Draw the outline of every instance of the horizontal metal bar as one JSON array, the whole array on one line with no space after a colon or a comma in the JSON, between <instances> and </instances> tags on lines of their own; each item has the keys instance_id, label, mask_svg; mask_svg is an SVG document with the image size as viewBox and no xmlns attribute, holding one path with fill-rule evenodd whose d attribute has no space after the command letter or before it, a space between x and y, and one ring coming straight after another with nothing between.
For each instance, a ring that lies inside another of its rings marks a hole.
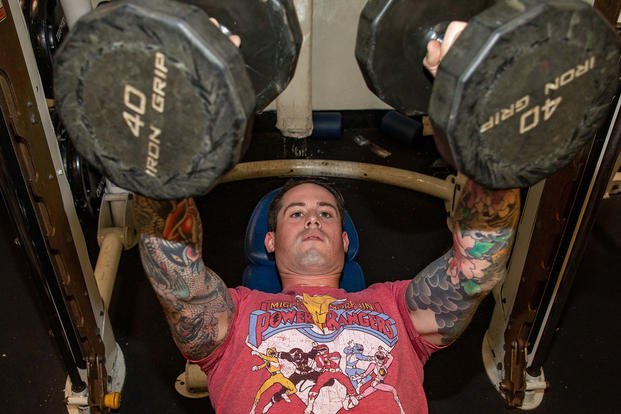
<instances>
[{"instance_id":1,"label":"horizontal metal bar","mask_svg":"<svg viewBox=\"0 0 621 414\"><path fill-rule=\"evenodd\" d=\"M372 181L401 187L425 193L448 201L452 200L454 192L454 184L445 180L408 170L366 163L331 160L321 160L294 159L290 160L274 160L240 163L222 178L219 183L231 182L257 178L307 176L322 176L347 178Z\"/></svg>"}]
</instances>

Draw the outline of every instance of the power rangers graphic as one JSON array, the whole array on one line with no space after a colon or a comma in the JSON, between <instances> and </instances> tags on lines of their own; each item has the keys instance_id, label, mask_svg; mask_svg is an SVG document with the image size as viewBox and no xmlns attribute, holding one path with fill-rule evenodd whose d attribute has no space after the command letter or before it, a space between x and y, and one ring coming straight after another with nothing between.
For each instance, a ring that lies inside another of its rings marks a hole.
<instances>
[{"instance_id":1,"label":"power rangers graphic","mask_svg":"<svg viewBox=\"0 0 621 414\"><path fill-rule=\"evenodd\" d=\"M373 372L374 378L370 387L366 388L365 391L357 397L360 400L368 396L377 391L391 392L400 410L400 414L405 414L405 413L398 397L396 389L392 386L384 383L384 380L388 373L388 369L393 361L392 355L388 353L381 347L380 347L374 356L374 362L370 364L365 372L356 379L361 378Z\"/></svg>"},{"instance_id":2,"label":"power rangers graphic","mask_svg":"<svg viewBox=\"0 0 621 414\"><path fill-rule=\"evenodd\" d=\"M358 366L358 361L372 361L374 357L363 354L364 350L364 346L358 343L354 343L354 341L349 341L347 347L343 349L343 352L346 356L346 373L356 388L357 393L363 385L371 379L371 375L363 376L359 375L366 371Z\"/></svg>"},{"instance_id":3,"label":"power rangers graphic","mask_svg":"<svg viewBox=\"0 0 621 414\"><path fill-rule=\"evenodd\" d=\"M358 401L355 396L356 392L348 376L343 373L339 367L341 356L338 352L330 352L328 346L324 344L314 344L314 349L316 349L316 355L315 359L317 366L321 372L315 384L311 389L308 397L307 408L303 414L309 414L313 412L313 404L318 395L320 390L331 380L338 382L346 388L347 393L346 398L343 402L343 407L347 410L358 404Z\"/></svg>"},{"instance_id":4,"label":"power rangers graphic","mask_svg":"<svg viewBox=\"0 0 621 414\"><path fill-rule=\"evenodd\" d=\"M314 361L314 352L309 353L305 352L299 348L293 348L288 352L280 352L277 354L278 358L292 362L295 366L295 371L289 376L289 380L300 390L308 389L316 383L318 378L321 373L311 366ZM267 413L273 405L284 399L287 400L286 393L288 389L284 386L275 392L267 405L263 408L263 413Z\"/></svg>"},{"instance_id":5,"label":"power rangers graphic","mask_svg":"<svg viewBox=\"0 0 621 414\"><path fill-rule=\"evenodd\" d=\"M251 313L247 344L252 355L258 358L256 365L249 367L257 375L261 375L260 385L256 392L252 407L248 407L250 414L257 412L268 413L272 411L311 414L333 414L346 412L364 412L364 407L360 407L359 401L371 401L385 394L374 391L391 392L396 403L395 412L404 413L394 387L386 383L389 367L398 364L389 352L398 341L396 324L390 316L383 313L381 305L374 303L356 303L328 296L305 294L287 302L264 302L259 309ZM384 404L391 400L380 397Z\"/></svg>"},{"instance_id":6,"label":"power rangers graphic","mask_svg":"<svg viewBox=\"0 0 621 414\"><path fill-rule=\"evenodd\" d=\"M279 359L278 361L276 348L271 347L267 349L267 354L262 354L257 351L252 351L252 354L261 358L265 363L258 365L252 367L252 371L257 371L263 368L267 369L271 376L264 382L256 394L254 403L250 412L252 414L254 414L261 395L274 384L281 384L287 391L281 395L285 400L290 401L288 395L295 393L297 390L293 383L281 373Z\"/></svg>"}]
</instances>

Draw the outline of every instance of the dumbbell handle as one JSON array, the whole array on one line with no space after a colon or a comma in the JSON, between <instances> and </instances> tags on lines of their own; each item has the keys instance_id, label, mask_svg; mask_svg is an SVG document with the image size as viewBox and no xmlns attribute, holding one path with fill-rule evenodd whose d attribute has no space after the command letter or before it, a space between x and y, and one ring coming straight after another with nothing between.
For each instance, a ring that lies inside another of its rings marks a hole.
<instances>
[{"instance_id":1,"label":"dumbbell handle","mask_svg":"<svg viewBox=\"0 0 621 414\"><path fill-rule=\"evenodd\" d=\"M449 22L441 22L429 27L424 33L424 34L421 38L422 43L421 45L424 51L425 50L429 41L435 40L441 43L443 42Z\"/></svg>"},{"instance_id":2,"label":"dumbbell handle","mask_svg":"<svg viewBox=\"0 0 621 414\"><path fill-rule=\"evenodd\" d=\"M234 33L224 25L219 22L218 21L217 26L221 33L228 37L234 35Z\"/></svg>"},{"instance_id":3,"label":"dumbbell handle","mask_svg":"<svg viewBox=\"0 0 621 414\"><path fill-rule=\"evenodd\" d=\"M440 22L429 28L421 38L423 38L422 52L421 55L426 57L422 60L424 65L434 77L441 61L448 51L450 49L467 25L467 23L463 21L452 21L450 22ZM427 50L429 42L436 40L442 44L436 53L430 55Z\"/></svg>"}]
</instances>

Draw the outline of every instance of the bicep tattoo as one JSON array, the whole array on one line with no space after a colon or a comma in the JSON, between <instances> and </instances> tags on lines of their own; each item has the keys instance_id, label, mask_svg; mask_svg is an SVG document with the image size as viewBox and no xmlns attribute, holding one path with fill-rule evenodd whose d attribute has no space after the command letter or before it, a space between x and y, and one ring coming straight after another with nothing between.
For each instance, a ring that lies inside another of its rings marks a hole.
<instances>
[{"instance_id":1,"label":"bicep tattoo","mask_svg":"<svg viewBox=\"0 0 621 414\"><path fill-rule=\"evenodd\" d=\"M192 246L151 236L143 236L140 246L141 257L145 271L163 308L175 341L182 352L192 359L199 359L207 355L223 340L226 332L221 329L229 327L233 311L233 304L229 293L223 281L211 270L204 265L200 257Z\"/></svg>"},{"instance_id":2,"label":"bicep tattoo","mask_svg":"<svg viewBox=\"0 0 621 414\"><path fill-rule=\"evenodd\" d=\"M148 278L163 308L176 344L185 355L192 359L199 359L209 354L224 338L232 318L233 306L230 295L223 281L211 270L204 265L201 253L202 229L198 211L192 199L177 201L158 201L136 196L135 218L141 233L139 246L142 263Z\"/></svg>"},{"instance_id":3,"label":"bicep tattoo","mask_svg":"<svg viewBox=\"0 0 621 414\"><path fill-rule=\"evenodd\" d=\"M407 291L407 301L410 311L428 310L434 313L438 332L442 337L443 343L450 343L460 335L470 321L479 303L504 276L516 225L519 214L519 190L491 191L469 182L461 202L461 209L453 230L453 248L448 252L428 266L414 278Z\"/></svg>"}]
</instances>

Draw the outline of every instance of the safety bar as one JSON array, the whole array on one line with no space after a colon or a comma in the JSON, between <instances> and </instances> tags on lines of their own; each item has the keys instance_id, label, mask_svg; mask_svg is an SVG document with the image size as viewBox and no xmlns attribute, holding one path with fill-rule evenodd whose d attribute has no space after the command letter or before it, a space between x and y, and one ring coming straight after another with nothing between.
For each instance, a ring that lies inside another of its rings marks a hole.
<instances>
[{"instance_id":1,"label":"safety bar","mask_svg":"<svg viewBox=\"0 0 621 414\"><path fill-rule=\"evenodd\" d=\"M288 160L274 160L240 163L221 179L220 183L252 179L256 178L298 176L324 176L357 179L377 182L401 187L425 193L447 201L453 201L456 184L450 180L445 180L408 170L366 163L332 160L286 159Z\"/></svg>"}]
</instances>

